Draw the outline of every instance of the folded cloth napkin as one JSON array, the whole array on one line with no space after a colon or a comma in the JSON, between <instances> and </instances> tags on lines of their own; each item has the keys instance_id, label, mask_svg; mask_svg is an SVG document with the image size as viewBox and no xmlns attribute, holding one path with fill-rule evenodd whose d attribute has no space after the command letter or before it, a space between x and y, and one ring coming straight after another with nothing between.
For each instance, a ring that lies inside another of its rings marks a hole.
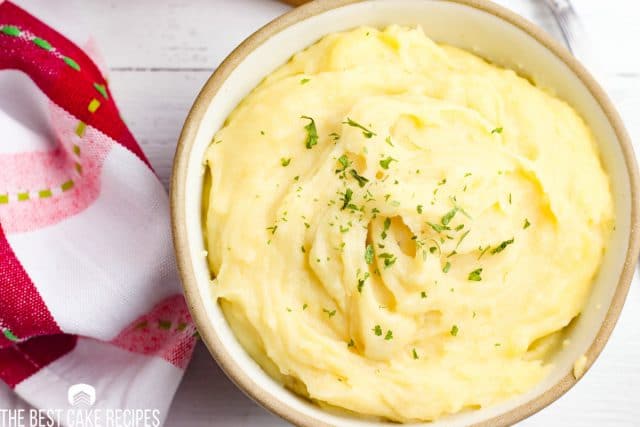
<instances>
[{"instance_id":1,"label":"folded cloth napkin","mask_svg":"<svg viewBox=\"0 0 640 427\"><path fill-rule=\"evenodd\" d=\"M61 425L67 425L65 414L79 402L94 409L153 409L161 424L193 350L196 334L181 293L172 254L167 195L142 151L120 117L103 73L82 49L11 2L0 0L0 219L0 379L31 406L42 409L62 410ZM0 410L10 405L0 399Z\"/></svg>"}]
</instances>

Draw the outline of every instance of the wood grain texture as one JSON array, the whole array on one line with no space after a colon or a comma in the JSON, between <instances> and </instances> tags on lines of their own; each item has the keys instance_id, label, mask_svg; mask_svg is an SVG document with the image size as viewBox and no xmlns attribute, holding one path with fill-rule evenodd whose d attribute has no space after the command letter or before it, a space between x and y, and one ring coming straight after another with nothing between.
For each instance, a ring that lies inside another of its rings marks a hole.
<instances>
[{"instance_id":1,"label":"wood grain texture","mask_svg":"<svg viewBox=\"0 0 640 427\"><path fill-rule=\"evenodd\" d=\"M141 0L134 1L105 0L98 2L80 2L76 17L87 22L110 69L110 85L125 120L143 147L164 184L168 182L176 140L187 112L197 93L212 71L235 46L255 30L288 9L287 5L277 0ZM592 368L574 388L549 407L520 424L524 426L589 426L623 427L640 425L640 291L636 278L617 326L607 346ZM625 0L572 0L591 34L594 51L605 73L603 82L622 115L632 139L636 140L636 154L640 153L640 61L635 44L640 38L640 2ZM285 424L259 407L237 390L218 368L203 346L199 345L171 408L166 427L227 426L231 427L280 426ZM558 39L559 33L551 16L538 0L501 0L497 1L539 24ZM74 0L57 0L61 5Z\"/></svg>"}]
</instances>

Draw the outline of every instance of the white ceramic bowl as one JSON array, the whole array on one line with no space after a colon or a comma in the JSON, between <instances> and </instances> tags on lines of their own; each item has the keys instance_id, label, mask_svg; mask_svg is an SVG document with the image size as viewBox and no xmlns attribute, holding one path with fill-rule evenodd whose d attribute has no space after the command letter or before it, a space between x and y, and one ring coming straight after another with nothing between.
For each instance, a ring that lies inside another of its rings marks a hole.
<instances>
[{"instance_id":1,"label":"white ceramic bowl","mask_svg":"<svg viewBox=\"0 0 640 427\"><path fill-rule=\"evenodd\" d=\"M553 369L546 379L531 391L499 405L444 418L428 426L487 425L508 425L536 412L566 392L576 381L572 373L573 362L585 354L587 370L601 351L616 321L624 301L638 254L638 183L637 168L628 137L618 116L604 92L576 60L536 27L509 11L483 0L320 0L295 10L265 26L240 45L213 74L199 95L186 121L176 153L171 200L176 253L188 303L203 340L220 365L234 382L251 397L280 416L298 425L378 426L382 423L329 413L290 392L274 381L247 355L234 336L220 308L210 293L209 272L203 253L205 248L202 235L201 210L204 153L216 132L233 109L262 79L288 60L290 56L312 44L324 35L362 25L381 27L394 24L422 27L427 35L433 39L469 50L491 61L514 70L553 90L576 109L591 127L598 142L604 166L611 179L617 224L590 298L570 335L570 343L555 356Z\"/></svg>"}]
</instances>

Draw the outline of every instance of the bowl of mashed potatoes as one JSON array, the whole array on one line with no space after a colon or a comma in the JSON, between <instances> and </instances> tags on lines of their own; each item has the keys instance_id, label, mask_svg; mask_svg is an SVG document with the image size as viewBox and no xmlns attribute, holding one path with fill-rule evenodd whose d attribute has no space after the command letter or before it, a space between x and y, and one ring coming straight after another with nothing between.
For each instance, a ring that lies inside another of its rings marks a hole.
<instances>
[{"instance_id":1,"label":"bowl of mashed potatoes","mask_svg":"<svg viewBox=\"0 0 640 427\"><path fill-rule=\"evenodd\" d=\"M205 344L231 379L254 400L296 425L376 426L397 423L436 425L509 425L543 408L568 390L587 370L604 346L622 308L638 254L638 175L629 139L607 96L579 63L541 31L515 14L483 0L339 0L314 2L273 21L243 42L208 80L186 120L176 154L171 200L176 254L190 309Z\"/></svg>"}]
</instances>

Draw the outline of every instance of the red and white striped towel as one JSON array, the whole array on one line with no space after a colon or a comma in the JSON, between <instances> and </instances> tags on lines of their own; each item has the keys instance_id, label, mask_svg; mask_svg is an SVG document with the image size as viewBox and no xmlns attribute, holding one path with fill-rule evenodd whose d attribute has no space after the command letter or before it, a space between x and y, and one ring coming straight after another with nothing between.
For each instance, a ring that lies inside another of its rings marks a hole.
<instances>
[{"instance_id":1,"label":"red and white striped towel","mask_svg":"<svg viewBox=\"0 0 640 427\"><path fill-rule=\"evenodd\" d=\"M11 2L0 1L0 379L20 397L36 408L69 410L68 388L80 382L95 387L96 401L92 408L153 408L164 417L193 349L195 331L182 297L172 255L167 195L145 156L120 117L104 75L85 52L76 45ZM0 408L10 405L0 399Z\"/></svg>"}]
</instances>

